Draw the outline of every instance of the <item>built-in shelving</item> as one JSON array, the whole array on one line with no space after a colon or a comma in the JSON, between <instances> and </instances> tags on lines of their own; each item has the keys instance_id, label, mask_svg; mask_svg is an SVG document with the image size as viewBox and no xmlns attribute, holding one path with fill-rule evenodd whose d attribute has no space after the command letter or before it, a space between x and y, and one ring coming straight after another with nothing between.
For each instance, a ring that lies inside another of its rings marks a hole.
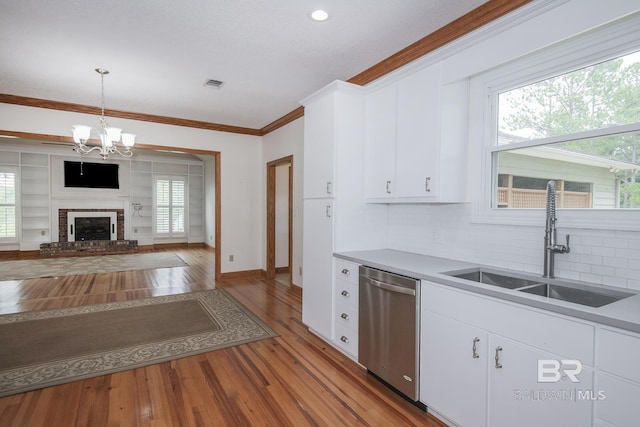
<instances>
[{"instance_id":1,"label":"built-in shelving","mask_svg":"<svg viewBox=\"0 0 640 427\"><path fill-rule=\"evenodd\" d=\"M139 240L152 239L153 227L153 163L145 161L131 161L131 238Z\"/></svg>"},{"instance_id":2,"label":"built-in shelving","mask_svg":"<svg viewBox=\"0 0 640 427\"><path fill-rule=\"evenodd\" d=\"M51 242L50 193L50 177L49 158L48 154L20 153L20 170L21 181L20 185L21 199L22 228L21 249L32 250L37 249L40 243Z\"/></svg>"}]
</instances>

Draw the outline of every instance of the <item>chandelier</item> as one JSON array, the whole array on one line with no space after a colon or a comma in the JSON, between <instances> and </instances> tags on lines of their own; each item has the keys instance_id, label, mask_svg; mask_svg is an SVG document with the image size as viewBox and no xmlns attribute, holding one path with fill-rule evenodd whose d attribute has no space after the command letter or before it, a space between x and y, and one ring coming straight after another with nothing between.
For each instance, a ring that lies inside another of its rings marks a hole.
<instances>
[{"instance_id":1,"label":"chandelier","mask_svg":"<svg viewBox=\"0 0 640 427\"><path fill-rule=\"evenodd\" d=\"M117 153L125 157L131 157L133 153L131 150L135 142L135 134L122 133L122 129L109 126L105 117L104 76L110 71L100 68L94 70L101 75L101 114L96 125L96 131L101 141L101 145L87 145L91 135L92 126L76 125L72 126L73 139L76 145L74 150L83 155L88 154L94 151L98 151L98 153L103 159L107 159L110 154ZM122 148L117 147L120 141L122 144Z\"/></svg>"}]
</instances>

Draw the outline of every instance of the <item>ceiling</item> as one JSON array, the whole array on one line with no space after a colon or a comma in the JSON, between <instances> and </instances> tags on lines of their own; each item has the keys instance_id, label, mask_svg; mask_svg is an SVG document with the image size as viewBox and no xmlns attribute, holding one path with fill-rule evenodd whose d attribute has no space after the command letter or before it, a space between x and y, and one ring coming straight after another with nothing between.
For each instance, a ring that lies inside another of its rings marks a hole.
<instances>
[{"instance_id":1,"label":"ceiling","mask_svg":"<svg viewBox=\"0 0 640 427\"><path fill-rule=\"evenodd\" d=\"M174 0L75 0L53 1L31 0L0 0L0 93L92 106L100 106L100 77L93 69L104 68L111 72L105 78L106 108L235 126L260 129L299 107L299 101L336 79L347 80L484 3L486 0L193 0L179 2ZM330 20L314 23L307 15L318 6L330 12ZM208 78L225 82L219 90L204 85Z\"/></svg>"}]
</instances>

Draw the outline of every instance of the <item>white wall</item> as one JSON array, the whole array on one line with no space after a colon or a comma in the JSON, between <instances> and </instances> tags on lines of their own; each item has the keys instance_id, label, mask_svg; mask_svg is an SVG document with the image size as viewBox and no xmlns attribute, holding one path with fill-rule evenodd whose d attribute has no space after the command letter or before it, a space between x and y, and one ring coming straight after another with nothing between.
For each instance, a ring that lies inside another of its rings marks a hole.
<instances>
[{"instance_id":1,"label":"white wall","mask_svg":"<svg viewBox=\"0 0 640 427\"><path fill-rule=\"evenodd\" d=\"M277 130L263 137L262 150L262 176L266 178L266 164L271 161L293 155L293 225L292 248L292 283L298 286L303 286L301 273L302 259L302 230L303 200L302 196L303 162L304 118L300 118ZM262 248L266 248L266 214L261 218L262 236ZM266 188L262 189L262 205L266 205ZM266 268L266 250L263 250L262 269Z\"/></svg>"},{"instance_id":2,"label":"white wall","mask_svg":"<svg viewBox=\"0 0 640 427\"><path fill-rule=\"evenodd\" d=\"M514 226L474 222L472 204L452 205L389 205L388 236L390 248L475 262L541 274L543 259L544 215L537 226ZM483 39L472 47L451 49L452 55L443 58L444 75L452 81L469 78L476 74L566 38L638 10L638 2L615 0L604 2L596 0L573 0L564 2L551 2L555 9L513 26L496 24L483 34ZM564 242L564 234L571 234L571 250L570 254L556 255L556 276L640 290L640 232L613 230L611 224L598 228L563 228L563 212L558 211L558 234L560 242ZM481 180L480 157L470 156L469 189L477 188L472 184ZM480 127L470 123L469 147L482 143L483 137ZM532 2L531 7L545 6L546 2ZM436 52L433 57L444 54Z\"/></svg>"},{"instance_id":3,"label":"white wall","mask_svg":"<svg viewBox=\"0 0 640 427\"><path fill-rule=\"evenodd\" d=\"M222 273L228 272L260 269L263 263L262 234L261 228L264 206L261 202L262 186L263 181L260 166L262 137L228 133L123 119L109 118L110 124L136 134L139 143L161 146L176 147L216 151L221 152L221 224L222 253L221 266ZM91 115L5 104L0 104L0 129L41 134L69 136L71 125L79 123L93 123L97 118ZM230 254L234 255L234 262L229 261ZM214 234L212 229L207 235Z\"/></svg>"}]
</instances>

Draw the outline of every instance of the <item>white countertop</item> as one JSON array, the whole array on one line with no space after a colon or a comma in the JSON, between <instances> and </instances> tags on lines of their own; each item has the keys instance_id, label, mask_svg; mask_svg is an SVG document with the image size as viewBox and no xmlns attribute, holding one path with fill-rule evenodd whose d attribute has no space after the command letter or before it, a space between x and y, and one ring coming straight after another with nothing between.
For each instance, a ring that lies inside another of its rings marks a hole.
<instances>
[{"instance_id":1,"label":"white countertop","mask_svg":"<svg viewBox=\"0 0 640 427\"><path fill-rule=\"evenodd\" d=\"M633 296L599 307L590 307L513 290L457 278L443 273L479 267L497 270L528 278L536 276L532 274L472 263L387 249L334 253L335 257L398 274L404 275L418 279L422 279L533 307L635 332L640 334L640 293L628 289L608 287L574 280L536 278L542 282L563 284L564 283L595 286L634 294Z\"/></svg>"}]
</instances>

